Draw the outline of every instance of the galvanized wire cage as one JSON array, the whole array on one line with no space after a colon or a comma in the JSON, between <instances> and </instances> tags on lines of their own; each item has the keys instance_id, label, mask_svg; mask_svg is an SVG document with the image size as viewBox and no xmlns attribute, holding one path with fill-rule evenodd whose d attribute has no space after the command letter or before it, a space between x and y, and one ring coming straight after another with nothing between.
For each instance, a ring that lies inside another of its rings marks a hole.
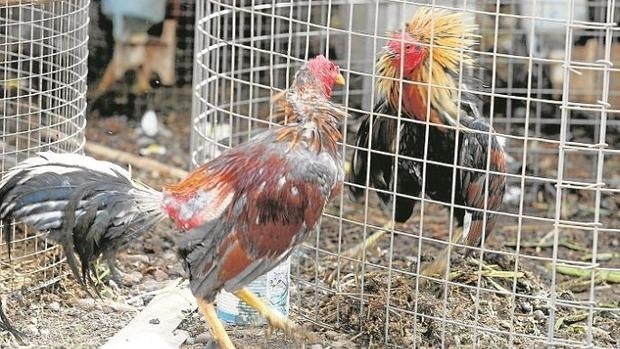
<instances>
[{"instance_id":1,"label":"galvanized wire cage","mask_svg":"<svg viewBox=\"0 0 620 349\"><path fill-rule=\"evenodd\" d=\"M618 288L620 261L616 252L619 244L620 166L620 86L615 82L620 60L619 6L614 0L440 1L348 1L340 0L290 1L244 0L232 1L198 0L194 71L192 165L197 165L217 155L221 150L247 140L257 130L274 126L272 96L287 87L301 63L319 53L336 61L345 73L347 88L335 91L334 99L346 106L351 116L345 123L342 150L345 160L350 161L359 116L372 113L377 75L373 66L386 40L386 30L400 30L420 6L466 12L479 27L480 41L472 50L479 68L462 71L463 82L474 76L482 83L468 88L479 97L479 109L505 142L504 148L510 156L506 193L497 226L484 240L474 258L452 260L453 272L446 278L428 278L419 274L419 266L448 244L455 230L449 211L455 206L420 197L413 217L405 224L397 225L374 247L363 252L359 265L343 253L383 226L393 209L381 210L371 187L366 202L352 202L344 193L327 208L319 234L309 238L292 263L293 279L291 302L296 320L346 334L358 345L382 347L387 344L402 347L524 347L552 345L558 347L613 347L620 344L620 308Z\"/></svg>"},{"instance_id":2,"label":"galvanized wire cage","mask_svg":"<svg viewBox=\"0 0 620 349\"><path fill-rule=\"evenodd\" d=\"M85 126L88 19L89 0L65 1L16 1L0 1L0 68L1 170L2 174L20 161L40 151L71 152L81 151L84 141L83 131ZM57 282L64 272L62 266L64 258L60 248L46 241L43 234L16 223L0 228L0 294L15 291L27 292ZM11 254L9 258L4 234L12 234Z\"/></svg>"}]
</instances>

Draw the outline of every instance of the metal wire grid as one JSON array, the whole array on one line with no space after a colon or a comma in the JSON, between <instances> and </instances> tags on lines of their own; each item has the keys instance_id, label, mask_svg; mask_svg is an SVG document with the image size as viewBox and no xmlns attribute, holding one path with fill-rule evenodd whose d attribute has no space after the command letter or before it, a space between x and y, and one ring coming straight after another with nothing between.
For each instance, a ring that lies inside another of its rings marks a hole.
<instances>
[{"instance_id":1,"label":"metal wire grid","mask_svg":"<svg viewBox=\"0 0 620 349\"><path fill-rule=\"evenodd\" d=\"M333 97L347 106L354 120L348 120L342 149L345 159L350 160L357 115L371 113L375 92L374 62L386 39L384 31L399 29L419 5L463 11L472 15L480 26L481 44L472 51L483 70L463 73L478 77L484 84L471 87L480 96L482 113L506 140L506 151L514 158L507 176L508 192L496 229L482 244L473 280L432 280L434 287L444 291L432 293L422 282L427 278L418 275L420 262L446 244L453 232L451 206L421 196L416 213L407 225L396 228L375 250L364 252L359 274L347 269L342 252L381 227L391 212L381 212L370 188L368 198L362 205L351 202L344 194L326 211L321 229L296 256L292 303L298 317L327 328L351 333L352 337L366 342L402 346L454 346L459 345L517 347L548 345L571 347L612 347L620 339L618 294L603 275L617 275L620 265L612 253L618 245L618 206L620 155L618 140L620 88L612 84L620 57L617 51L619 11L615 1L543 0L517 1L264 1L198 1L193 103L192 164L197 165L216 155L223 149L247 140L258 129L272 126L273 109L269 99L280 89L285 89L302 62L320 52L339 62L349 85ZM509 275L504 286L483 277L483 257L497 261ZM412 289L406 301L397 299L408 286ZM404 318L416 319L401 328ZM585 275L580 279L565 273ZM335 283L328 281L335 272Z\"/></svg>"},{"instance_id":2,"label":"metal wire grid","mask_svg":"<svg viewBox=\"0 0 620 349\"><path fill-rule=\"evenodd\" d=\"M194 44L195 0L178 0L179 4L178 23L176 33L176 51L175 68L176 82L172 87L159 84L154 76L152 81L153 89L144 96L137 96L131 89L128 76L112 86L112 93L105 97L102 104L98 104L95 108L100 110L100 114L107 116L113 113L141 116L147 108L153 108L157 112L173 112L190 114L191 104L192 61ZM91 22L89 28L90 32L89 45L89 88L94 89L101 78L107 65L112 58L114 43L112 35L112 21L101 13L101 3L96 1L90 9ZM173 5L174 1L169 1L169 9Z\"/></svg>"},{"instance_id":3,"label":"metal wire grid","mask_svg":"<svg viewBox=\"0 0 620 349\"><path fill-rule=\"evenodd\" d=\"M25 0L0 2L0 117L2 128L0 144L2 153L0 169L2 174L18 162L40 151L71 152L81 151L84 142L85 114L86 70L88 26L88 0L34 2ZM64 274L62 254L59 247L47 242L42 234L16 223L0 227L0 292L29 291L55 283ZM4 234L12 234L11 255L10 260Z\"/></svg>"}]
</instances>

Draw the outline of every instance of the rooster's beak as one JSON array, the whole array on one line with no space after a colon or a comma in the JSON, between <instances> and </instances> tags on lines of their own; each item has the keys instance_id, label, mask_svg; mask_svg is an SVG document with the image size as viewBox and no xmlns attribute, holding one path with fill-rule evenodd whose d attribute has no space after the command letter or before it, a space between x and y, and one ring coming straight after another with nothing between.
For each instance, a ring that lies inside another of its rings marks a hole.
<instances>
[{"instance_id":1,"label":"rooster's beak","mask_svg":"<svg viewBox=\"0 0 620 349\"><path fill-rule=\"evenodd\" d=\"M338 85L345 85L346 82L345 79L341 73L339 73L336 77L335 83Z\"/></svg>"}]
</instances>

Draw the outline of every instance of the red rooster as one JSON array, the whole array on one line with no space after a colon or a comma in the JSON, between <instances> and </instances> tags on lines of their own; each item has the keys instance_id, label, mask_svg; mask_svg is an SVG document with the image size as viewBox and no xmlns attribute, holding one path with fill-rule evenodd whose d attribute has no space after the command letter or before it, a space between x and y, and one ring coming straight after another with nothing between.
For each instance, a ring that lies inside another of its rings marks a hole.
<instances>
[{"instance_id":1,"label":"red rooster","mask_svg":"<svg viewBox=\"0 0 620 349\"><path fill-rule=\"evenodd\" d=\"M495 224L495 215L484 210L497 211L501 205L505 187L505 153L488 123L480 117L470 95L464 88L457 89L460 66L474 64L469 51L474 42L474 25L466 25L462 14L426 8L417 11L403 32L392 33L386 48L377 61L379 103L375 104L374 113L391 116L374 115L363 120L357 135L357 148L353 154L351 180L356 186L349 187L354 197L361 197L367 184L383 191L377 193L383 204L391 209L394 187L396 192L394 220L404 223L412 215L416 200L402 195L420 197L423 193L431 199L449 204L454 196L454 215L463 228L454 236L470 246L479 245L484 231L488 237ZM426 274L441 274L445 269L446 255L436 258L437 263L424 270ZM375 243L384 230L367 240L371 243ZM396 154L397 150L399 155L409 157L396 159L388 154ZM399 124L396 118L400 113L404 117ZM486 175L488 161L490 174ZM354 251L362 251L364 247L359 247ZM459 105L458 98L465 103Z\"/></svg>"},{"instance_id":2,"label":"red rooster","mask_svg":"<svg viewBox=\"0 0 620 349\"><path fill-rule=\"evenodd\" d=\"M69 258L75 251L82 261L82 273L87 273L90 264L100 253L115 250L120 242L134 238L166 216L171 218L179 229L186 232L179 244L179 254L189 275L191 289L198 301L200 310L210 325L216 339L223 348L234 348L218 318L212 304L217 293L223 289L234 293L264 316L272 326L282 329L288 334L307 335L297 326L270 308L244 287L288 257L296 246L311 232L318 229L324 205L340 190L344 176L342 160L336 144L341 140L339 121L346 115L341 107L332 103L330 98L334 85L345 83L338 67L321 55L309 61L296 75L291 87L277 98L276 103L290 124L264 131L245 143L225 151L218 157L197 168L178 184L170 185L160 192L132 180L127 172L116 165L77 155L45 153L25 161L9 171L0 184L0 214L3 222L13 218L50 232L50 237L63 245Z\"/></svg>"}]
</instances>

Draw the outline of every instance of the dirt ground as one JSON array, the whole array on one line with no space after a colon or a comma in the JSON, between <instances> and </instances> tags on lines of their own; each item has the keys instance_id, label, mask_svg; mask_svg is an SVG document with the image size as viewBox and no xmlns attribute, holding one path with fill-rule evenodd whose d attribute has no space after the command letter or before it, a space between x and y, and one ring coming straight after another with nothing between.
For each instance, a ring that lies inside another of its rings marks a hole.
<instances>
[{"instance_id":1,"label":"dirt ground","mask_svg":"<svg viewBox=\"0 0 620 349\"><path fill-rule=\"evenodd\" d=\"M553 327L555 339L566 341L566 347L574 346L574 341L585 343L587 328L592 325L592 342L596 347L611 348L620 346L620 289L617 284L620 258L617 254L620 236L599 232L596 246L600 265L610 271L610 275L598 274L593 278L570 274L572 270L557 274L556 287L558 298L554 308L548 299L552 275L548 263L535 257L551 257L554 237L543 239L553 226L523 219L520 234L516 219L503 219L485 244L486 248L506 253L474 253L464 259L459 251L452 259L449 284L441 278L430 280L415 276L420 264L436 257L442 247L435 240L447 240L449 213L437 205L427 204L422 218L419 213L405 225L396 227L397 233L383 237L366 255L363 273L353 264L332 255L351 247L361 240L363 228L358 222L364 221L364 205L350 202L344 197L342 212L338 201L330 205L319 236L310 237L306 246L299 251L293 268L291 298L293 319L323 336L325 343L310 348L386 347L385 342L394 347L498 347L535 348L544 346L541 341ZM119 264L124 274L125 287L100 286L102 300L94 300L84 293L70 275L41 291L9 298L8 315L26 337L21 346L7 333L0 334L0 348L21 347L88 348L100 346L130 321L154 296L154 292L184 274L174 252L175 231L163 223L119 255ZM87 140L135 154L152 142L166 147L166 154L150 156L169 165L188 169L190 123L187 115L168 113L162 118L171 135L150 140L140 135L138 121L115 117L88 121ZM593 242L591 230L562 230L557 257L567 261L586 261L592 258ZM236 328L229 331L240 348L288 348L301 346L284 339L277 333L268 335L266 328ZM182 348L210 348L211 337L200 314L188 314L178 329L188 332L189 338ZM552 217L555 199L539 188L527 192L525 212L532 216ZM591 193L567 193L566 218L587 220L591 218ZM608 224L620 221L620 197L603 197L605 209L600 218ZM155 187L175 180L133 168L134 176ZM385 215L378 209L373 195L369 203L368 224L383 226ZM609 175L618 181L619 161L610 163ZM552 170L556 163L550 158L542 159ZM509 204L511 212L518 212L518 205ZM513 257L518 244L520 258ZM553 312L554 322L549 324Z\"/></svg>"}]
</instances>

